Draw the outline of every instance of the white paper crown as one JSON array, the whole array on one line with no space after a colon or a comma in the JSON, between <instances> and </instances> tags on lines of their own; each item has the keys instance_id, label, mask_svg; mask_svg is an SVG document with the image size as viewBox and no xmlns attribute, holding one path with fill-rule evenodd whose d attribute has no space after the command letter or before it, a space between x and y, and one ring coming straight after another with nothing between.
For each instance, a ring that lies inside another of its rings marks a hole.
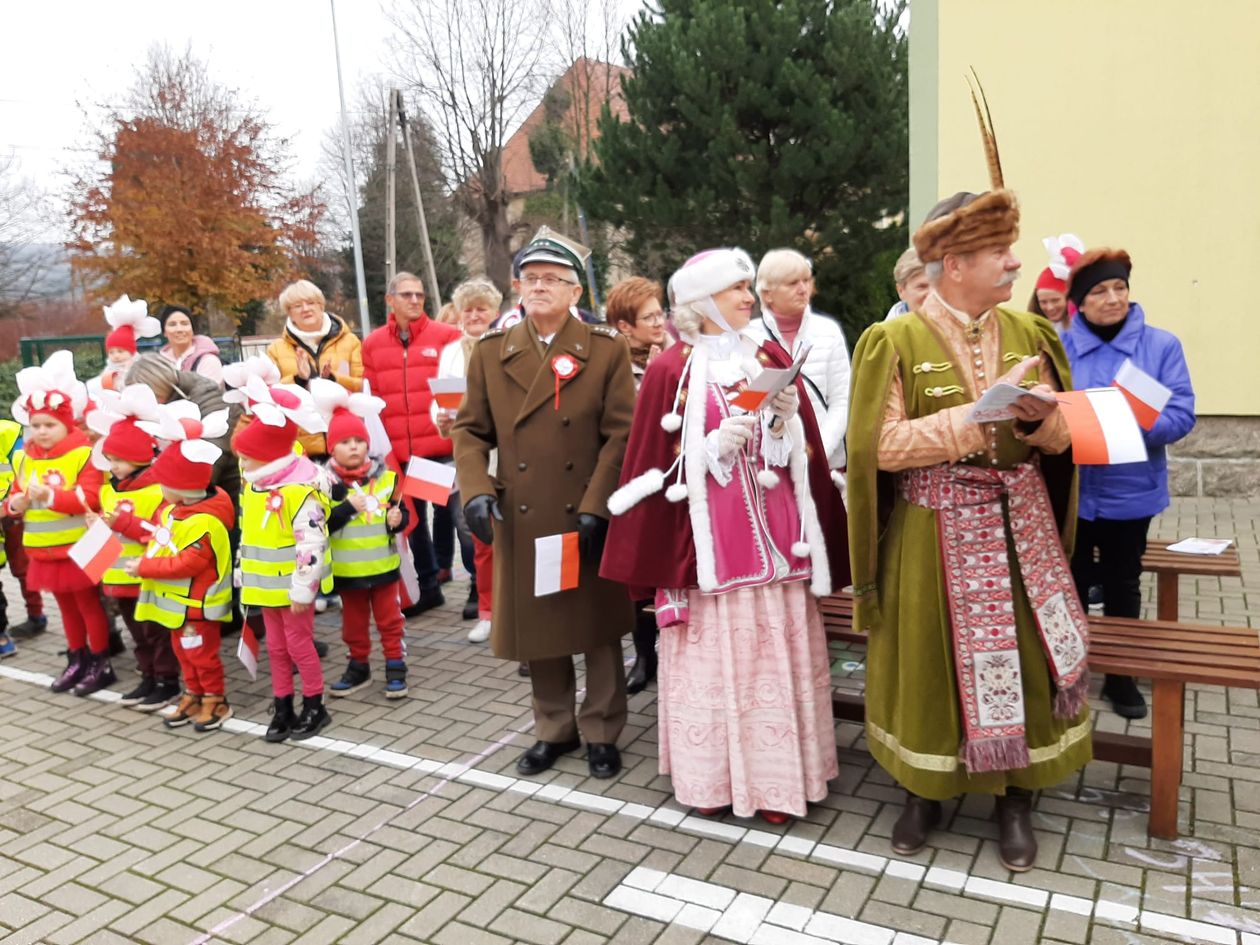
<instances>
[{"instance_id":1,"label":"white paper crown","mask_svg":"<svg viewBox=\"0 0 1260 945\"><path fill-rule=\"evenodd\" d=\"M107 323L114 329L129 325L137 338L158 337L162 329L159 319L147 315L147 301L139 299L132 300L125 294L112 304L104 307L104 313Z\"/></svg>"},{"instance_id":2,"label":"white paper crown","mask_svg":"<svg viewBox=\"0 0 1260 945\"><path fill-rule=\"evenodd\" d=\"M289 421L308 433L326 432L327 424L317 409L309 391L295 384L267 384L258 375L251 375L247 380L244 388L250 412L265 425L281 428Z\"/></svg>"},{"instance_id":3,"label":"white paper crown","mask_svg":"<svg viewBox=\"0 0 1260 945\"><path fill-rule=\"evenodd\" d=\"M58 407L57 396L69 398L75 419L82 418L88 399L87 387L75 376L73 358L70 351L62 349L55 352L41 365L21 369L15 377L20 394L12 407L12 416L23 425L29 424L31 410L27 406L37 411L47 406Z\"/></svg>"},{"instance_id":4,"label":"white paper crown","mask_svg":"<svg viewBox=\"0 0 1260 945\"><path fill-rule=\"evenodd\" d=\"M1055 277L1060 280L1066 281L1070 273L1071 268L1077 258L1085 252L1085 246L1082 240L1074 234L1066 233L1056 236L1047 237L1042 240L1044 246L1050 257L1048 265Z\"/></svg>"},{"instance_id":5,"label":"white paper crown","mask_svg":"<svg viewBox=\"0 0 1260 945\"><path fill-rule=\"evenodd\" d=\"M154 420L138 420L136 426L170 445L166 448L177 448L186 460L211 465L219 459L223 452L221 448L204 438L226 436L228 429L228 412L226 408L211 413L203 418L197 405L190 401L177 401L159 406L158 417Z\"/></svg>"},{"instance_id":6,"label":"white paper crown","mask_svg":"<svg viewBox=\"0 0 1260 945\"><path fill-rule=\"evenodd\" d=\"M309 383L309 391L313 399L315 407L326 424L330 423L336 410L344 409L364 420L380 414L386 407L385 400L366 393L350 392L339 383L323 378L314 378Z\"/></svg>"}]
</instances>

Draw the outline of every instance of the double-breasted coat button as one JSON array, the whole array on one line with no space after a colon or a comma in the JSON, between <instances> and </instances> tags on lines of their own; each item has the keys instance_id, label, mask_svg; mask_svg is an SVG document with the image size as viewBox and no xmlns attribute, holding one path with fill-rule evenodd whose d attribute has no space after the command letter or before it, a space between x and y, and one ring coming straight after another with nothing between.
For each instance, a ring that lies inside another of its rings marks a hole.
<instances>
[{"instance_id":1,"label":"double-breasted coat button","mask_svg":"<svg viewBox=\"0 0 1260 945\"><path fill-rule=\"evenodd\" d=\"M573 513L575 506L570 503L565 505L565 511L568 513Z\"/></svg>"},{"instance_id":2,"label":"double-breasted coat button","mask_svg":"<svg viewBox=\"0 0 1260 945\"><path fill-rule=\"evenodd\" d=\"M566 461L564 468L567 470L572 470L574 467L574 463L571 461Z\"/></svg>"},{"instance_id":3,"label":"double-breasted coat button","mask_svg":"<svg viewBox=\"0 0 1260 945\"><path fill-rule=\"evenodd\" d=\"M523 461L518 463L518 471L525 471L527 468L527 464Z\"/></svg>"},{"instance_id":4,"label":"double-breasted coat button","mask_svg":"<svg viewBox=\"0 0 1260 945\"><path fill-rule=\"evenodd\" d=\"M564 427L570 425L570 419L567 417L562 417L561 422Z\"/></svg>"}]
</instances>

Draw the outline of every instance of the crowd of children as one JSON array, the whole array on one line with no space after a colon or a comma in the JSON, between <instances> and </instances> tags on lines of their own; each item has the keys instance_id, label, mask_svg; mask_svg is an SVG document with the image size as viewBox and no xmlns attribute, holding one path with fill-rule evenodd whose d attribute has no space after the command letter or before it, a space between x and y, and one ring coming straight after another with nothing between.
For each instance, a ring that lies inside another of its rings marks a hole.
<instances>
[{"instance_id":1,"label":"crowd of children","mask_svg":"<svg viewBox=\"0 0 1260 945\"><path fill-rule=\"evenodd\" d=\"M117 682L110 660L109 623L101 596L111 599L132 637L140 680L119 702L144 712L164 709L164 725L211 732L232 716L220 650L222 631L237 603L261 616L270 664L273 709L265 740L307 739L330 725L324 676L313 638L316 595L339 593L349 664L328 694L345 697L370 683L371 620L375 619L383 653L386 698L408 694L400 594L400 562L395 536L408 525L396 468L371 450L366 422L381 412L383 401L318 379L303 387L281 384L260 358L235 367L236 399L246 411L230 440L240 464L242 483L237 497L211 484L213 467L223 452L208 439L227 435L227 410L204 417L188 400L162 405L145 386L85 385L76 378L71 353L58 350L42 365L18 372L19 397L12 407L14 422L0 421L0 512L21 522L23 549L29 561L24 591L51 593L57 601L67 641L67 665L50 688L84 697ZM95 581L70 552L100 522L121 541L121 553ZM321 469L297 446L298 429L327 433L329 455ZM5 599L0 593L0 658L18 649L6 631ZM142 302L118 306L138 328ZM295 672L303 694L300 711L294 707Z\"/></svg>"}]
</instances>

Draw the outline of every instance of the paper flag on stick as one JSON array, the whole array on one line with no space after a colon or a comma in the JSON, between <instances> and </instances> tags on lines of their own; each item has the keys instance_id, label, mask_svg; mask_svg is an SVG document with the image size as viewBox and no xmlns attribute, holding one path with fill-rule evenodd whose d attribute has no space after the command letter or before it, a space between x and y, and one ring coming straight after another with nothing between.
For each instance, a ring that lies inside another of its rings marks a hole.
<instances>
[{"instance_id":1,"label":"paper flag on stick","mask_svg":"<svg viewBox=\"0 0 1260 945\"><path fill-rule=\"evenodd\" d=\"M419 602L420 596L418 577L405 535L396 535L395 540L395 545L400 561L400 603L404 609Z\"/></svg>"},{"instance_id":2,"label":"paper flag on stick","mask_svg":"<svg viewBox=\"0 0 1260 945\"><path fill-rule=\"evenodd\" d=\"M544 596L576 588L579 580L579 543L577 531L535 538L535 596Z\"/></svg>"},{"instance_id":3,"label":"paper flag on stick","mask_svg":"<svg viewBox=\"0 0 1260 945\"><path fill-rule=\"evenodd\" d=\"M466 379L461 377L453 378L433 378L428 381L429 386L436 402L440 408L447 410L457 410L460 406L466 391Z\"/></svg>"},{"instance_id":4,"label":"paper flag on stick","mask_svg":"<svg viewBox=\"0 0 1260 945\"><path fill-rule=\"evenodd\" d=\"M121 541L103 520L98 519L70 549L67 556L87 575L91 582L98 583L105 572L117 562L123 552L123 546Z\"/></svg>"},{"instance_id":5,"label":"paper flag on stick","mask_svg":"<svg viewBox=\"0 0 1260 945\"><path fill-rule=\"evenodd\" d=\"M443 506L447 504L455 482L455 469L453 465L441 463L413 456L408 463L402 489L404 495Z\"/></svg>"},{"instance_id":6,"label":"paper flag on stick","mask_svg":"<svg viewBox=\"0 0 1260 945\"><path fill-rule=\"evenodd\" d=\"M1071 432L1073 460L1077 465L1112 465L1144 461L1148 458L1141 432L1126 399L1118 388L1110 387L1058 393L1057 398L1062 412Z\"/></svg>"},{"instance_id":7,"label":"paper flag on stick","mask_svg":"<svg viewBox=\"0 0 1260 945\"><path fill-rule=\"evenodd\" d=\"M1127 357L1118 370L1114 382L1128 401L1139 425L1145 430L1151 430L1172 396L1172 391L1153 377L1136 366Z\"/></svg>"},{"instance_id":8,"label":"paper flag on stick","mask_svg":"<svg viewBox=\"0 0 1260 945\"><path fill-rule=\"evenodd\" d=\"M253 680L257 679L258 660L260 649L259 642L252 629L247 622L242 625L237 650L237 656Z\"/></svg>"}]
</instances>

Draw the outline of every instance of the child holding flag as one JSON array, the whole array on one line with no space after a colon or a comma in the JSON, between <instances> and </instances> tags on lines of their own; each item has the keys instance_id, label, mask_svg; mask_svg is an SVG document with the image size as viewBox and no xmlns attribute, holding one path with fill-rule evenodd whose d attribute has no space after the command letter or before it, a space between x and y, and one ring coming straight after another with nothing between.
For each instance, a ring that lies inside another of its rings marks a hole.
<instances>
[{"instance_id":1,"label":"child holding flag","mask_svg":"<svg viewBox=\"0 0 1260 945\"><path fill-rule=\"evenodd\" d=\"M169 729L191 724L198 733L216 729L234 713L226 699L224 670L220 656L221 625L232 618L232 559L229 532L235 522L235 509L226 491L208 486L222 450L206 439L227 435L228 411L211 412L203 421L196 403L178 401L163 407L156 421L138 421L143 430L169 443L151 467L166 502L150 540L147 554L127 561L126 572L141 579L140 594L134 615L138 621L148 621L171 632L173 647L183 672L186 687L174 714L163 722Z\"/></svg>"},{"instance_id":2,"label":"child holding flag","mask_svg":"<svg viewBox=\"0 0 1260 945\"><path fill-rule=\"evenodd\" d=\"M341 697L357 691L370 683L370 621L374 615L385 658L386 698L403 698L408 692L403 647L404 620L400 602L400 557L393 537L405 527L405 513L399 503L397 472L388 468L383 457L369 455L369 435L364 418L378 415L385 405L382 399L359 393L352 394L336 382L312 378L309 389L327 426L328 457L325 463L325 488L333 504L328 518L334 590L342 599L342 638L349 650L350 660L340 680L330 687L331 695Z\"/></svg>"},{"instance_id":3,"label":"child holding flag","mask_svg":"<svg viewBox=\"0 0 1260 945\"><path fill-rule=\"evenodd\" d=\"M73 689L76 695L86 696L117 681L109 660L109 626L96 585L69 557L71 547L86 533L85 513L98 510L102 472L90 463L91 445L78 425L88 401L86 387L75 377L72 353L60 349L41 366L25 368L15 375L20 394L12 408L13 418L28 429L23 456L15 473L14 491L6 503L7 514L24 516L24 545L30 558L28 585L34 590L52 592L59 608L68 645L67 667L50 686L55 693Z\"/></svg>"},{"instance_id":4,"label":"child holding flag","mask_svg":"<svg viewBox=\"0 0 1260 945\"><path fill-rule=\"evenodd\" d=\"M163 490L158 482L154 462L157 444L154 437L138 424L158 421L160 407L150 387L134 384L119 394L103 389L96 394L97 408L87 415L88 427L102 436L93 449L93 463L111 474L100 490L101 519L122 541L121 557L105 570L100 579L104 595L114 600L134 642L137 664L142 676L140 683L122 697L119 703L145 712L156 711L179 694L179 665L167 630L135 616L142 580L127 571L127 563L143 556L153 527L150 523L163 503ZM88 512L87 523L90 529L97 516Z\"/></svg>"},{"instance_id":5,"label":"child holding flag","mask_svg":"<svg viewBox=\"0 0 1260 945\"><path fill-rule=\"evenodd\" d=\"M324 433L327 427L306 390L292 385L268 385L258 376L246 379L247 406L253 417L233 436L232 447L240 459L244 482L240 502L242 535L240 548L241 604L262 608L270 662L275 714L264 738L270 742L310 738L328 725L331 719L323 703L324 680L313 637L314 600L319 592L330 593L333 581L328 562L327 511L318 487L319 471L308 457L293 452L299 429ZM302 684L303 704L300 716L294 714L292 669L295 663Z\"/></svg>"},{"instance_id":6,"label":"child holding flag","mask_svg":"<svg viewBox=\"0 0 1260 945\"><path fill-rule=\"evenodd\" d=\"M11 420L0 420L0 507L2 507L8 496L14 481L14 455L19 453L22 434L22 426ZM16 645L8 634L7 600L0 586L0 659L16 655L17 650ZM6 550L3 541L0 541L0 569L7 563Z\"/></svg>"}]
</instances>

